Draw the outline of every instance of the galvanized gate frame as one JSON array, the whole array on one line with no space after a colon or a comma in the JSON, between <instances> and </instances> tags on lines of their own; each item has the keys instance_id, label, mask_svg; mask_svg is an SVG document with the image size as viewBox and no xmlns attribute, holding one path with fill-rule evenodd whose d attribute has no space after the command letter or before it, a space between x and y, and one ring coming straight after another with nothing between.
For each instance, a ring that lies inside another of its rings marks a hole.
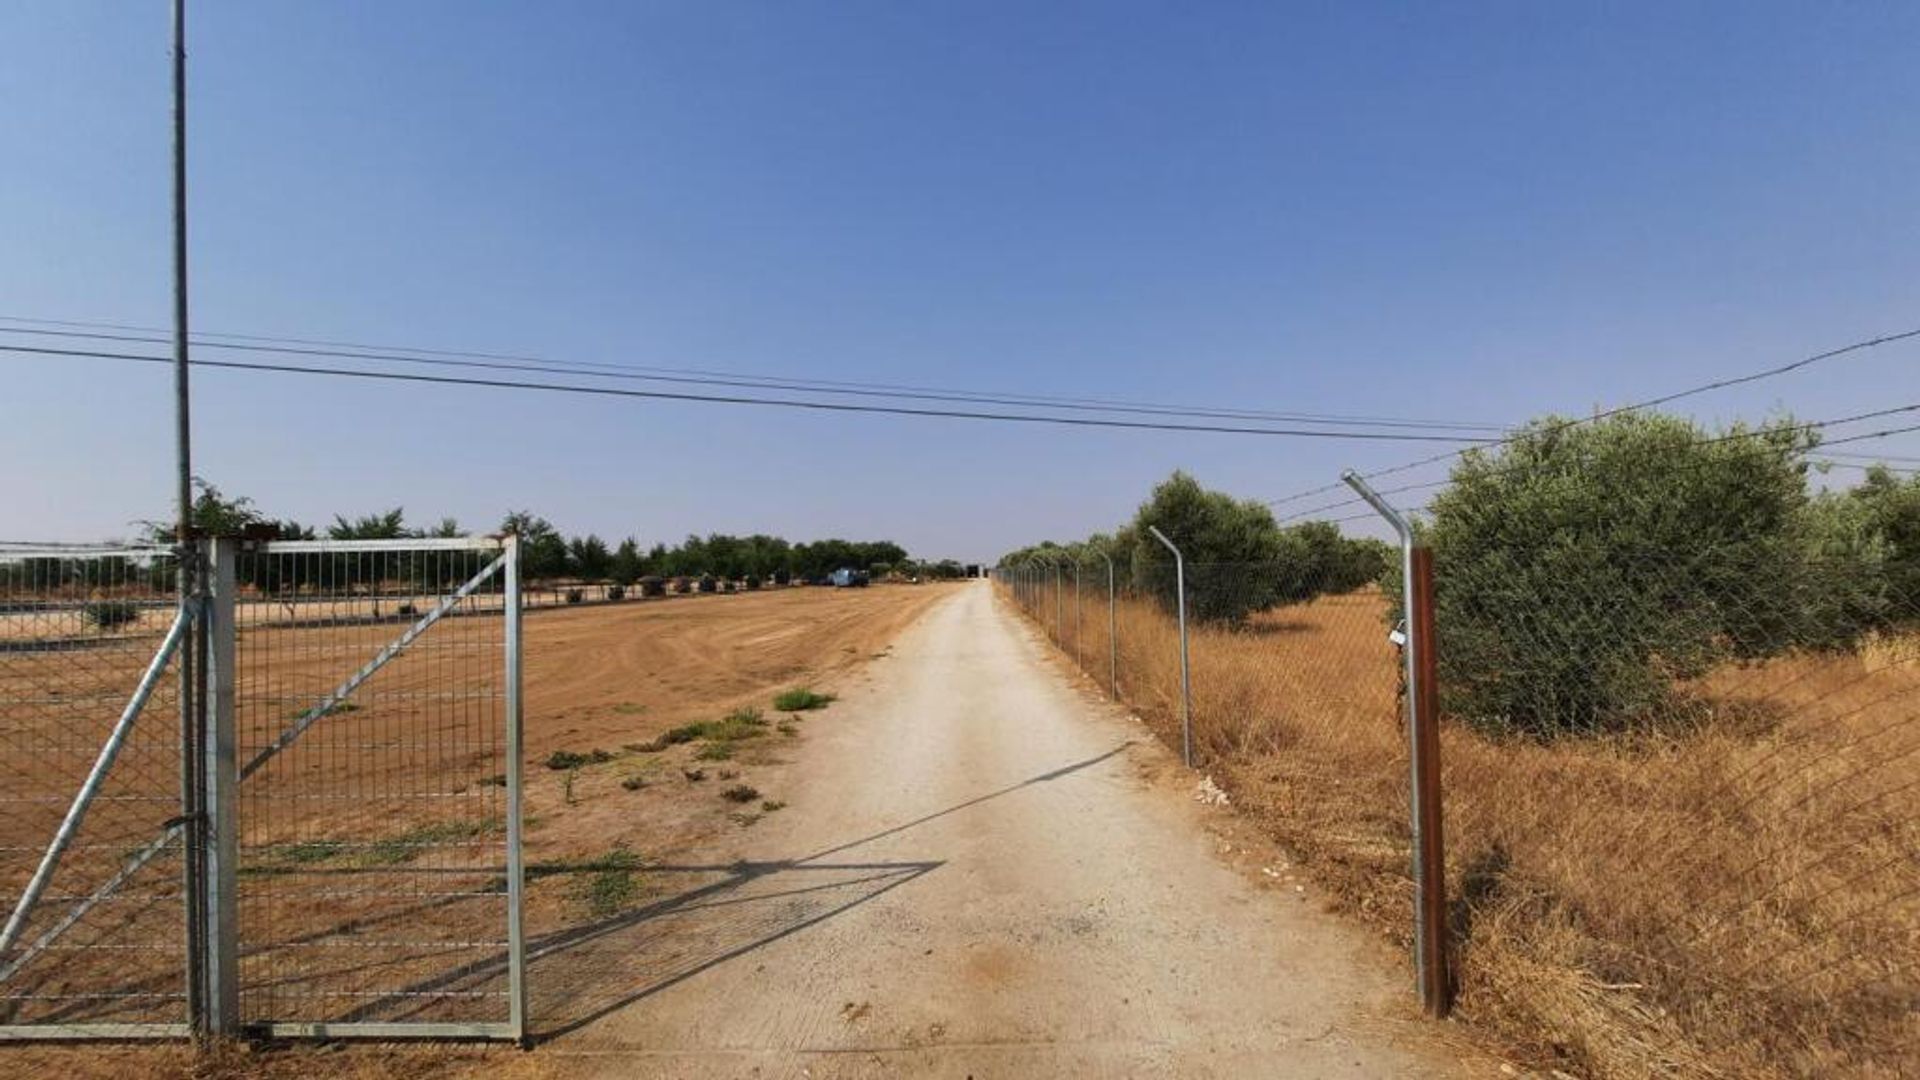
<instances>
[{"instance_id":1,"label":"galvanized gate frame","mask_svg":"<svg viewBox=\"0 0 1920 1080\"><path fill-rule=\"evenodd\" d=\"M209 651L206 815L209 827L206 920L206 1031L221 1035L250 1034L299 1038L445 1038L525 1040L527 1022L525 969L522 763L521 608L518 538L506 537L344 541L267 541L254 544L260 552L295 554L497 550L499 555L414 622L323 698L292 721L274 741L242 766L237 759L235 660L236 555L246 541L216 540L211 547L208 618L215 644ZM270 760L290 747L317 722L497 574L503 581L505 744L508 1019L504 1022L275 1022L242 1026L239 1005L240 975L237 909L238 821L237 789Z\"/></svg>"},{"instance_id":2,"label":"galvanized gate frame","mask_svg":"<svg viewBox=\"0 0 1920 1080\"><path fill-rule=\"evenodd\" d=\"M128 855L120 869L0 968L0 984L13 977L177 840L200 848L203 869L190 869L185 893L188 984L191 988L183 1022L99 1022L0 1024L0 1041L35 1040L179 1038L200 1034L224 1036L525 1039L527 1026L523 861L521 604L518 541L511 535L498 538L411 539L392 541L251 541L218 538L205 544L204 589L187 596L79 788L29 882L0 930L0 956L14 948L159 681L175 658L196 646L204 648L206 694L196 702L199 766L200 788L198 822L190 811L166 823L157 837ZM240 1014L240 945L237 912L238 788L266 762L297 742L306 731L496 574L503 583L504 651L508 1020L501 1022L462 1023L416 1022L272 1023L243 1027ZM500 554L401 633L316 704L297 717L277 739L243 766L238 762L236 722L237 554L247 545L282 553L401 552L431 550L496 550ZM181 552L179 573L197 573L199 550ZM119 552L88 549L85 554L152 554L154 548ZM75 552L63 548L48 555L70 559ZM182 746L183 768L194 748ZM9 555L32 556L31 550L12 550Z\"/></svg>"}]
</instances>

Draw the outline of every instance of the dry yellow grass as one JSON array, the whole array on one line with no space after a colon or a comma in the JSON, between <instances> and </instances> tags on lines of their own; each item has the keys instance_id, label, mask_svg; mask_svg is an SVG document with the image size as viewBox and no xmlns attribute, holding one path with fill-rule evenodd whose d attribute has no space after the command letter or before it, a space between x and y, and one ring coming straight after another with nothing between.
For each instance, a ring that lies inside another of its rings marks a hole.
<instances>
[{"instance_id":1,"label":"dry yellow grass","mask_svg":"<svg viewBox=\"0 0 1920 1080\"><path fill-rule=\"evenodd\" d=\"M1717 672L1689 689L1714 706L1707 721L1684 733L1538 743L1491 740L1449 721L1442 732L1450 897L1455 899L1459 1014L1525 1057L1599 1077L1904 1076L1920 1061L1920 679L1916 638L1875 641L1851 657L1794 657ZM1244 631L1196 630L1191 639L1196 760L1354 911L1402 942L1410 938L1407 748L1398 715L1397 654L1386 639L1383 598L1370 591L1259 614ZM1177 635L1173 621L1147 602L1125 601L1119 616L1121 694L1169 742L1179 743ZM1102 685L1109 676L1104 605L1061 642Z\"/></svg>"}]
</instances>

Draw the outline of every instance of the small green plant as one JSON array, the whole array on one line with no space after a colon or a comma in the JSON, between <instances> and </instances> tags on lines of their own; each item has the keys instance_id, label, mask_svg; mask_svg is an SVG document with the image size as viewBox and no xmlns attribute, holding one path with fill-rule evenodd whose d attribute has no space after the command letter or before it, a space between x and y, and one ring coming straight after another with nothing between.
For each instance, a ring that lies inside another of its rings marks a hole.
<instances>
[{"instance_id":1,"label":"small green plant","mask_svg":"<svg viewBox=\"0 0 1920 1080\"><path fill-rule=\"evenodd\" d=\"M628 908L641 891L637 872L642 863L637 855L621 845L591 865L593 871L581 887L580 894L592 917L604 919L617 915Z\"/></svg>"},{"instance_id":2,"label":"small green plant","mask_svg":"<svg viewBox=\"0 0 1920 1080\"><path fill-rule=\"evenodd\" d=\"M565 750L555 750L544 763L549 768L555 770L575 769L586 765L601 764L612 760L613 756L610 752L597 748L587 753L582 753Z\"/></svg>"},{"instance_id":3,"label":"small green plant","mask_svg":"<svg viewBox=\"0 0 1920 1080\"><path fill-rule=\"evenodd\" d=\"M621 782L621 787L628 791L636 791L646 786L646 781L642 776L635 775L624 778Z\"/></svg>"},{"instance_id":4,"label":"small green plant","mask_svg":"<svg viewBox=\"0 0 1920 1080\"><path fill-rule=\"evenodd\" d=\"M732 742L722 742L710 742L702 746L694 755L696 759L706 761L721 761L730 760L735 752Z\"/></svg>"},{"instance_id":5,"label":"small green plant","mask_svg":"<svg viewBox=\"0 0 1920 1080\"><path fill-rule=\"evenodd\" d=\"M706 774L704 769L691 768L682 770L683 775L687 781L696 783L706 780Z\"/></svg>"},{"instance_id":6,"label":"small green plant","mask_svg":"<svg viewBox=\"0 0 1920 1080\"><path fill-rule=\"evenodd\" d=\"M697 722L676 727L671 729L659 736L656 742L666 745L676 745L694 741L705 736L708 726L707 722Z\"/></svg>"},{"instance_id":7,"label":"small green plant","mask_svg":"<svg viewBox=\"0 0 1920 1080\"><path fill-rule=\"evenodd\" d=\"M834 695L818 693L809 688L794 688L781 693L774 698L773 703L775 709L785 712L799 712L823 708L835 700Z\"/></svg>"},{"instance_id":8,"label":"small green plant","mask_svg":"<svg viewBox=\"0 0 1920 1080\"><path fill-rule=\"evenodd\" d=\"M736 803L749 803L759 798L761 793L756 788L746 784L738 784L723 790L721 794L723 798Z\"/></svg>"},{"instance_id":9,"label":"small green plant","mask_svg":"<svg viewBox=\"0 0 1920 1080\"><path fill-rule=\"evenodd\" d=\"M507 782L506 774L501 773L483 778L478 782L479 786L488 787L505 787Z\"/></svg>"},{"instance_id":10,"label":"small green plant","mask_svg":"<svg viewBox=\"0 0 1920 1080\"><path fill-rule=\"evenodd\" d=\"M135 622L140 616L140 606L132 601L118 600L90 601L82 606L81 615L84 622L102 630L112 629Z\"/></svg>"},{"instance_id":11,"label":"small green plant","mask_svg":"<svg viewBox=\"0 0 1920 1080\"><path fill-rule=\"evenodd\" d=\"M772 813L782 809L786 806L786 802L779 800L766 800L761 803L761 808L764 813Z\"/></svg>"}]
</instances>

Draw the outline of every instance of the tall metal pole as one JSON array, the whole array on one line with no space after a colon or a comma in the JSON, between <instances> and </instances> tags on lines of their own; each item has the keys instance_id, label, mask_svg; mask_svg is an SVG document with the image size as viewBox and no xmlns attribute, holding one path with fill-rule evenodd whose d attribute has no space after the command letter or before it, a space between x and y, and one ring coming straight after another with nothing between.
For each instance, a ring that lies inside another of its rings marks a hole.
<instances>
[{"instance_id":1,"label":"tall metal pole","mask_svg":"<svg viewBox=\"0 0 1920 1080\"><path fill-rule=\"evenodd\" d=\"M1156 527L1149 525L1147 530L1174 555L1176 562L1176 582L1180 656L1182 704L1183 760L1188 769L1193 766L1191 728L1191 693L1188 636L1184 581L1184 559L1178 548Z\"/></svg>"},{"instance_id":2,"label":"tall metal pole","mask_svg":"<svg viewBox=\"0 0 1920 1080\"><path fill-rule=\"evenodd\" d=\"M174 317L174 376L176 459L176 570L179 604L194 615L195 627L187 648L181 650L178 695L181 735L180 765L184 855L182 865L188 962L186 1019L196 1033L204 1033L207 1010L204 944L205 876L201 702L205 699L204 673L208 653L207 628L199 600L202 574L200 554L194 546L192 515L192 475L190 425L186 188L186 109L185 0L173 0L171 11L172 49L172 254Z\"/></svg>"},{"instance_id":3,"label":"tall metal pole","mask_svg":"<svg viewBox=\"0 0 1920 1080\"><path fill-rule=\"evenodd\" d=\"M1413 875L1416 887L1415 926L1416 975L1425 1010L1431 1017L1444 1018L1450 1010L1451 982L1448 969L1446 907L1438 726L1438 708L1431 552L1417 545L1410 522L1350 469L1341 478L1391 524L1400 538L1402 555L1403 614L1406 621L1405 669L1407 722L1411 772L1410 813L1413 836Z\"/></svg>"}]
</instances>

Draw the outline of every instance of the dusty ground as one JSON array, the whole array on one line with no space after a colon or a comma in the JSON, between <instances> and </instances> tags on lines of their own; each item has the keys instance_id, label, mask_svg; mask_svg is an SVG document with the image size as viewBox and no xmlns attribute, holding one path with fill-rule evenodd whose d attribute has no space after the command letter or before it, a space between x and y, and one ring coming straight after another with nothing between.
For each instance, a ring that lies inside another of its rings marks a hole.
<instances>
[{"instance_id":1,"label":"dusty ground","mask_svg":"<svg viewBox=\"0 0 1920 1080\"><path fill-rule=\"evenodd\" d=\"M561 943L532 966L541 994L563 993L569 980L624 988L535 1052L556 1074L603 1076L1435 1076L1455 1071L1454 1060L1406 1010L1405 976L1383 950L1326 917L1274 854L1255 884L1227 863L1235 842L1209 833L1210 812L1191 800L1192 782L1138 724L1060 678L1039 642L979 583L930 611L821 718L790 765L757 775L791 807L648 870L653 880L686 882L587 939Z\"/></svg>"},{"instance_id":2,"label":"dusty ground","mask_svg":"<svg viewBox=\"0 0 1920 1080\"><path fill-rule=\"evenodd\" d=\"M841 693L839 702L744 743L729 761L699 762L696 744L618 754L574 771L532 770L530 925L534 1051L374 1047L231 1053L198 1063L179 1048L0 1050L16 1075L209 1076L1096 1076L1125 1075L1342 1077L1492 1075L1484 1064L1469 1068L1409 1011L1402 959L1328 916L1286 859L1228 812L1193 801L1194 781L1141 726L1062 673L1042 642L982 585L752 598L556 613L530 622L528 667L531 696L529 758L566 748L617 747L802 681ZM608 872L603 855L631 850L636 869ZM756 787L755 801L732 803L718 793L740 783ZM475 970L458 987L496 986L498 970ZM607 882L632 886L607 906L594 898Z\"/></svg>"}]
</instances>

